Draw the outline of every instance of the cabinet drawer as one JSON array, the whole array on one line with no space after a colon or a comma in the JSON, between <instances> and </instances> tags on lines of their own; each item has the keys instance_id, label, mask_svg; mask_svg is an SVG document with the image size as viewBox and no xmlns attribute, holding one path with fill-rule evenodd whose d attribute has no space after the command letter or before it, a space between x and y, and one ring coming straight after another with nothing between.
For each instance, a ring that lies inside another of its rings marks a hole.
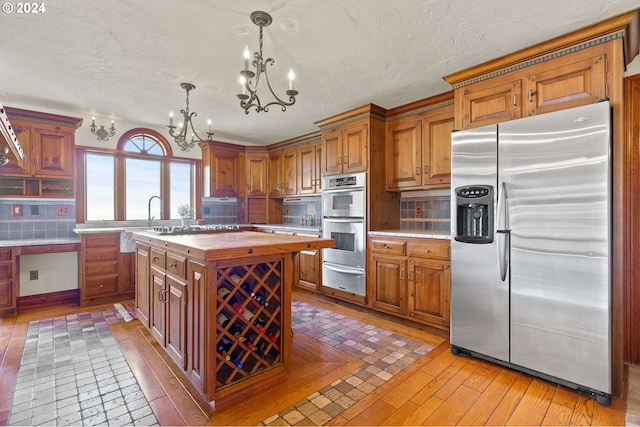
<instances>
[{"instance_id":1,"label":"cabinet drawer","mask_svg":"<svg viewBox=\"0 0 640 427\"><path fill-rule=\"evenodd\" d=\"M0 280L8 280L12 279L13 270L12 267L13 263L11 262L0 262Z\"/></svg>"},{"instance_id":2,"label":"cabinet drawer","mask_svg":"<svg viewBox=\"0 0 640 427\"><path fill-rule=\"evenodd\" d=\"M111 246L114 247L119 247L119 234L113 234L103 234L89 235L85 235L84 239L84 243L87 248L94 248Z\"/></svg>"},{"instance_id":3,"label":"cabinet drawer","mask_svg":"<svg viewBox=\"0 0 640 427\"><path fill-rule=\"evenodd\" d=\"M152 248L151 251L151 261L152 265L156 266L162 269L165 269L166 257L166 255L164 251L157 250Z\"/></svg>"},{"instance_id":4,"label":"cabinet drawer","mask_svg":"<svg viewBox=\"0 0 640 427\"><path fill-rule=\"evenodd\" d=\"M106 247L103 248L86 249L84 253L85 257L85 262L100 261L104 261L117 260L119 253L119 247L114 247L110 248Z\"/></svg>"},{"instance_id":5,"label":"cabinet drawer","mask_svg":"<svg viewBox=\"0 0 640 427\"><path fill-rule=\"evenodd\" d=\"M10 261L12 258L12 249L10 248L1 248L0 251L0 261Z\"/></svg>"},{"instance_id":6,"label":"cabinet drawer","mask_svg":"<svg viewBox=\"0 0 640 427\"><path fill-rule=\"evenodd\" d=\"M44 254L53 253L78 252L78 245L72 243L70 244L41 245L29 246L23 246L21 249L21 255L25 255Z\"/></svg>"},{"instance_id":7,"label":"cabinet drawer","mask_svg":"<svg viewBox=\"0 0 640 427\"><path fill-rule=\"evenodd\" d=\"M412 257L431 258L449 260L449 249L450 245L448 241L438 242L440 241L429 241L425 240L424 242L420 241L410 241L408 244L408 255Z\"/></svg>"},{"instance_id":8,"label":"cabinet drawer","mask_svg":"<svg viewBox=\"0 0 640 427\"><path fill-rule=\"evenodd\" d=\"M118 274L118 263L115 261L108 262L91 262L85 263L85 276L92 276L114 274Z\"/></svg>"},{"instance_id":9,"label":"cabinet drawer","mask_svg":"<svg viewBox=\"0 0 640 427\"><path fill-rule=\"evenodd\" d=\"M84 289L86 293L85 297L91 297L96 296L109 295L114 294L118 292L118 274L106 276L86 277L85 280L85 284Z\"/></svg>"},{"instance_id":10,"label":"cabinet drawer","mask_svg":"<svg viewBox=\"0 0 640 427\"><path fill-rule=\"evenodd\" d=\"M168 253L166 256L166 270L176 276L182 278L186 278L186 257L180 255Z\"/></svg>"},{"instance_id":11,"label":"cabinet drawer","mask_svg":"<svg viewBox=\"0 0 640 427\"><path fill-rule=\"evenodd\" d=\"M371 245L372 249L372 252L388 254L393 255L405 255L407 243L402 241L373 240Z\"/></svg>"}]
</instances>

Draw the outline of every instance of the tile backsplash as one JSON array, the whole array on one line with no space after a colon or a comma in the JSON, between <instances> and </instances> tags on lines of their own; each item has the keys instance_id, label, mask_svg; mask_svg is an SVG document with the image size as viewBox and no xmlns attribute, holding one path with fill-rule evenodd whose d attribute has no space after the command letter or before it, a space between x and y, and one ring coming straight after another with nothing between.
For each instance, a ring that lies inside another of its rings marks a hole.
<instances>
[{"instance_id":1,"label":"tile backsplash","mask_svg":"<svg viewBox=\"0 0 640 427\"><path fill-rule=\"evenodd\" d=\"M402 198L400 208L400 225L401 229L412 230L439 231L450 232L450 198L445 196L425 196L427 197Z\"/></svg>"},{"instance_id":2,"label":"tile backsplash","mask_svg":"<svg viewBox=\"0 0 640 427\"><path fill-rule=\"evenodd\" d=\"M216 198L212 197L210 198L202 198L202 219L204 219L206 224L238 224L237 199L235 198Z\"/></svg>"},{"instance_id":3,"label":"tile backsplash","mask_svg":"<svg viewBox=\"0 0 640 427\"><path fill-rule=\"evenodd\" d=\"M76 226L76 209L75 200L67 199L56 200L12 199L2 199L0 203L0 240L10 240L44 238L77 237L73 230Z\"/></svg>"},{"instance_id":4,"label":"tile backsplash","mask_svg":"<svg viewBox=\"0 0 640 427\"><path fill-rule=\"evenodd\" d=\"M321 196L310 196L312 197L307 197L284 199L282 208L283 220L284 224L319 227L321 226L322 214L322 203Z\"/></svg>"}]
</instances>

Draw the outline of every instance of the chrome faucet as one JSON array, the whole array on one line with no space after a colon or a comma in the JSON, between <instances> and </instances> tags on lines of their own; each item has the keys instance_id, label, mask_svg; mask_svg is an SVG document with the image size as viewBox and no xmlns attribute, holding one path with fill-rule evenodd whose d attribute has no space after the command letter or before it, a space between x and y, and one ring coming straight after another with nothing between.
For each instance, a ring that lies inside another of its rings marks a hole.
<instances>
[{"instance_id":1,"label":"chrome faucet","mask_svg":"<svg viewBox=\"0 0 640 427\"><path fill-rule=\"evenodd\" d=\"M162 210L162 201L160 197L160 196L155 195L151 197L150 197L148 201L148 226L151 226L154 218L151 215L151 201L155 198L156 198L160 201L161 205L160 205Z\"/></svg>"}]
</instances>

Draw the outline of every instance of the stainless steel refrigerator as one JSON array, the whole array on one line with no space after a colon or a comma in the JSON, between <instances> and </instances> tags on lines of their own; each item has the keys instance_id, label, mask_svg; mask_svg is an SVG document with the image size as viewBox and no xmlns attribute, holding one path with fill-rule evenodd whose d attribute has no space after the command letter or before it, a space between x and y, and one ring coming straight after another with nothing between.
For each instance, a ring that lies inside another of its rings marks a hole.
<instances>
[{"instance_id":1,"label":"stainless steel refrigerator","mask_svg":"<svg viewBox=\"0 0 640 427\"><path fill-rule=\"evenodd\" d=\"M611 390L610 299L611 168L610 164L611 110L608 100L599 103L459 132L452 133L451 182L451 349L454 354L465 353L490 360L559 383L595 397L602 404L609 405Z\"/></svg>"}]
</instances>

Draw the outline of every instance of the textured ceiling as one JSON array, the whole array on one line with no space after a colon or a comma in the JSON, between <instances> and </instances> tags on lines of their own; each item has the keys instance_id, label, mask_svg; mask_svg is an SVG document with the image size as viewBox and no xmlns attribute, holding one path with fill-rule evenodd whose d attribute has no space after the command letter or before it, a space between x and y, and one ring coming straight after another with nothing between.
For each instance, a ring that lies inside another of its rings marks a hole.
<instances>
[{"instance_id":1,"label":"textured ceiling","mask_svg":"<svg viewBox=\"0 0 640 427\"><path fill-rule=\"evenodd\" d=\"M166 0L45 0L45 13L36 14L1 13L0 18L0 101L5 105L49 110L89 117L93 115L163 130L170 110L176 114L185 105L185 94L178 84L189 81L197 86L190 96L190 108L199 114L194 120L198 131L206 131L206 120L211 117L216 140L262 146L318 130L313 122L368 103L391 108L451 90L441 77L595 23L638 7L638 0L505 0L483 1L459 0L190 0L186 1ZM277 93L286 90L286 72L292 67L296 73L296 89L300 92L297 103L284 112L276 108L267 113L244 113L235 94L239 93L238 73L243 65L242 51L247 44L252 52L258 49L258 28L248 20L253 10L264 10L272 14L274 23L264 30L264 55L276 59L269 72Z\"/></svg>"}]
</instances>

